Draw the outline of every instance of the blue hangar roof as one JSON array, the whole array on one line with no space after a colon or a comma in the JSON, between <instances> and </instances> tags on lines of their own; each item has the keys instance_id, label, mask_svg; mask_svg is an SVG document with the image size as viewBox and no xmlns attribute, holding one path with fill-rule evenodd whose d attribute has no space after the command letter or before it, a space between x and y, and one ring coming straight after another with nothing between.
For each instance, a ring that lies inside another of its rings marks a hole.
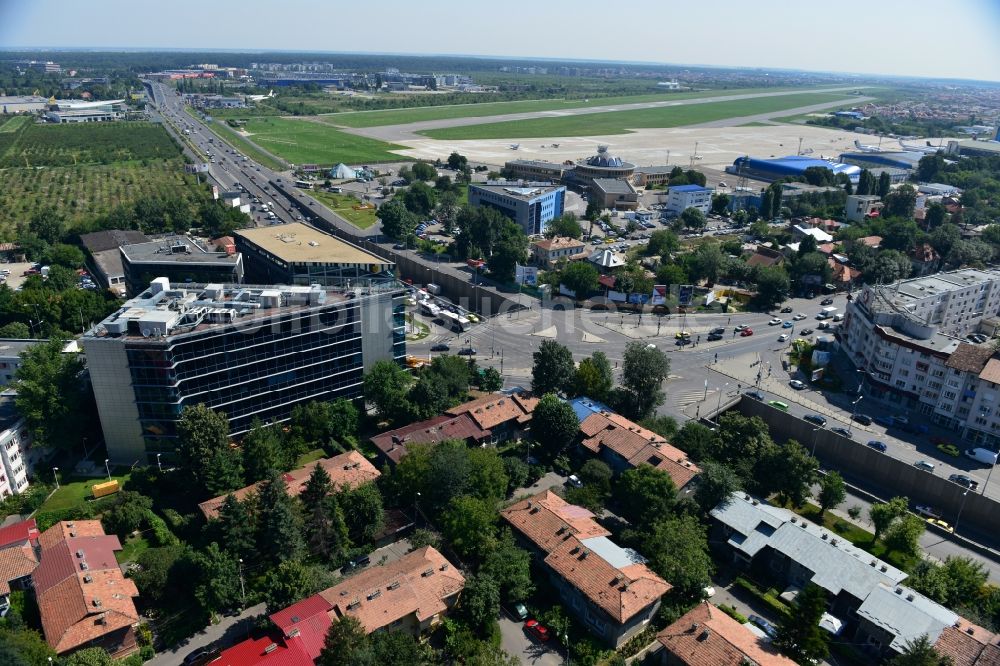
<instances>
[{"instance_id":1,"label":"blue hangar roof","mask_svg":"<svg viewBox=\"0 0 1000 666\"><path fill-rule=\"evenodd\" d=\"M709 188L697 185L682 185L678 186L672 186L668 189L671 191L682 192L692 192L711 191L711 189Z\"/></svg>"},{"instance_id":2,"label":"blue hangar roof","mask_svg":"<svg viewBox=\"0 0 1000 666\"><path fill-rule=\"evenodd\" d=\"M763 159L764 158L743 157L737 158L731 168L733 173L738 173L741 165L745 162L747 167L751 171L776 178L788 176L801 176L807 168L816 167L829 169L835 174L845 173L854 183L859 179L861 168L855 165L851 165L805 156L784 156L786 157Z\"/></svg>"}]
</instances>

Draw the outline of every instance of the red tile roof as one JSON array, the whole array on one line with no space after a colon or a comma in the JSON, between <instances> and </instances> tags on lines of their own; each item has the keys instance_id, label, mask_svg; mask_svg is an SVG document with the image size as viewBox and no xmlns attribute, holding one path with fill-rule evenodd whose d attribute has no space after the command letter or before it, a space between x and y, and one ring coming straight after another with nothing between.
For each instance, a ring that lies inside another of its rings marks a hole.
<instances>
[{"instance_id":1,"label":"red tile roof","mask_svg":"<svg viewBox=\"0 0 1000 666\"><path fill-rule=\"evenodd\" d=\"M772 266L780 264L784 262L784 256L780 251L761 245L756 248L756 252L747 259L747 266Z\"/></svg>"},{"instance_id":2,"label":"red tile roof","mask_svg":"<svg viewBox=\"0 0 1000 666\"><path fill-rule=\"evenodd\" d=\"M60 655L101 637L139 623L139 616L131 597L139 596L135 583L124 576L113 554L122 548L115 535L94 534L100 527L100 521L60 522L38 537L42 547L41 562L32 576L46 640Z\"/></svg>"},{"instance_id":3,"label":"red tile roof","mask_svg":"<svg viewBox=\"0 0 1000 666\"><path fill-rule=\"evenodd\" d=\"M528 422L535 407L539 400L527 394L519 393L514 395L491 394L462 404L450 409L445 413L451 416L458 416L462 414L468 414L482 430L490 430L502 425L514 422L521 424Z\"/></svg>"},{"instance_id":4,"label":"red tile roof","mask_svg":"<svg viewBox=\"0 0 1000 666\"><path fill-rule=\"evenodd\" d=\"M219 659L211 662L212 666L314 666L314 660L307 652L301 641L295 638L287 641L278 636L268 636L245 640L223 651Z\"/></svg>"},{"instance_id":5,"label":"red tile roof","mask_svg":"<svg viewBox=\"0 0 1000 666\"><path fill-rule=\"evenodd\" d=\"M835 284L837 282L848 283L852 282L860 277L862 273L861 271L835 261L832 257L826 260L832 271L832 279Z\"/></svg>"},{"instance_id":6,"label":"red tile roof","mask_svg":"<svg viewBox=\"0 0 1000 666\"><path fill-rule=\"evenodd\" d=\"M997 635L962 618L957 627L946 627L939 636L934 646L939 655L950 657L954 666L1000 666L1000 646Z\"/></svg>"},{"instance_id":7,"label":"red tile roof","mask_svg":"<svg viewBox=\"0 0 1000 666\"><path fill-rule=\"evenodd\" d=\"M937 261L940 259L940 255L936 251L929 243L923 243L915 246L911 252L910 255L911 260L926 263Z\"/></svg>"},{"instance_id":8,"label":"red tile roof","mask_svg":"<svg viewBox=\"0 0 1000 666\"><path fill-rule=\"evenodd\" d=\"M552 551L562 542L572 537L587 538L599 536L609 536L611 533L594 520L594 514L585 508L570 504L552 491L547 490L532 497L515 503L501 511L501 516L523 535L531 541L541 550L547 553Z\"/></svg>"},{"instance_id":9,"label":"red tile roof","mask_svg":"<svg viewBox=\"0 0 1000 666\"><path fill-rule=\"evenodd\" d=\"M309 656L313 659L317 658L322 650L326 635L332 623L328 613L332 609L332 605L318 593L269 616L271 620L282 632L285 640L298 639Z\"/></svg>"},{"instance_id":10,"label":"red tile roof","mask_svg":"<svg viewBox=\"0 0 1000 666\"><path fill-rule=\"evenodd\" d=\"M741 666L748 660L758 666L796 666L794 661L769 649L766 644L748 629L710 603L703 602L656 635L658 640L676 661L687 666Z\"/></svg>"},{"instance_id":11,"label":"red tile roof","mask_svg":"<svg viewBox=\"0 0 1000 666\"><path fill-rule=\"evenodd\" d=\"M393 563L373 567L346 579L337 585L318 594L332 606L331 619L350 615L356 618L369 633L411 615L420 623L446 611L464 587L465 578L443 555L430 545L409 553Z\"/></svg>"},{"instance_id":12,"label":"red tile roof","mask_svg":"<svg viewBox=\"0 0 1000 666\"><path fill-rule=\"evenodd\" d=\"M484 440L490 436L490 431L481 429L471 416L464 413L458 416L440 415L427 420L418 422L374 436L370 440L392 463L398 463L406 453L406 447L410 444L429 444L451 439L470 440L476 442Z\"/></svg>"},{"instance_id":13,"label":"red tile roof","mask_svg":"<svg viewBox=\"0 0 1000 666\"><path fill-rule=\"evenodd\" d=\"M359 452L354 450L328 458L320 459L282 475L289 495L296 496L301 493L316 464L318 464L327 471L335 488L356 487L378 478L381 474L378 469ZM217 517L227 495L223 495L198 504L206 519L213 519ZM231 493L239 500L244 500L258 489L259 483L235 491Z\"/></svg>"},{"instance_id":14,"label":"red tile roof","mask_svg":"<svg viewBox=\"0 0 1000 666\"><path fill-rule=\"evenodd\" d=\"M688 459L686 453L668 443L665 438L619 415L608 412L593 413L581 422L580 429L583 436L582 446L596 454L601 453L602 449L611 450L634 468L642 464L649 464L668 473L676 486L680 489L699 473L700 469Z\"/></svg>"},{"instance_id":15,"label":"red tile roof","mask_svg":"<svg viewBox=\"0 0 1000 666\"><path fill-rule=\"evenodd\" d=\"M31 575L39 564L34 550L29 541L25 541L18 545L13 545L0 549L0 596L7 596L10 592L9 582Z\"/></svg>"},{"instance_id":16,"label":"red tile roof","mask_svg":"<svg viewBox=\"0 0 1000 666\"><path fill-rule=\"evenodd\" d=\"M15 544L19 544L25 541L37 542L39 534L36 523L34 518L15 523L6 527L0 528L0 548Z\"/></svg>"},{"instance_id":17,"label":"red tile roof","mask_svg":"<svg viewBox=\"0 0 1000 666\"><path fill-rule=\"evenodd\" d=\"M871 236L863 237L857 239L857 241L869 247L878 248L883 240L883 237L875 235Z\"/></svg>"}]
</instances>

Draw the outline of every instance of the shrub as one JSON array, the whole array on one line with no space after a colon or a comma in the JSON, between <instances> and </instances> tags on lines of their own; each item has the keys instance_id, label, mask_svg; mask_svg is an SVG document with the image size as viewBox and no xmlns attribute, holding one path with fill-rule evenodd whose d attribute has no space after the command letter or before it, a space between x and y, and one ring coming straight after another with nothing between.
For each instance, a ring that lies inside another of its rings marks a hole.
<instances>
[{"instance_id":1,"label":"shrub","mask_svg":"<svg viewBox=\"0 0 1000 666\"><path fill-rule=\"evenodd\" d=\"M718 608L738 622L744 624L748 621L746 617L741 614L732 606L724 604L720 604Z\"/></svg>"}]
</instances>

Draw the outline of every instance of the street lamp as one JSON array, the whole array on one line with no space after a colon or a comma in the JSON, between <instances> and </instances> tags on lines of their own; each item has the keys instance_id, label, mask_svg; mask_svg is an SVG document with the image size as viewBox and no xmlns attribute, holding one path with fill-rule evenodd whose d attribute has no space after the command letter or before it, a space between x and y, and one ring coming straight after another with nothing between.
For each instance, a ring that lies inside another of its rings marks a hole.
<instances>
[{"instance_id":1,"label":"street lamp","mask_svg":"<svg viewBox=\"0 0 1000 666\"><path fill-rule=\"evenodd\" d=\"M59 467L54 467L52 468L54 475L56 486L57 491L60 487L58 476Z\"/></svg>"},{"instance_id":2,"label":"street lamp","mask_svg":"<svg viewBox=\"0 0 1000 666\"><path fill-rule=\"evenodd\" d=\"M848 429L850 433L853 426L853 422L855 422L855 418L857 414L857 405L864 397L863 395L859 395L856 400L852 401L852 405L854 408L852 412L851 421Z\"/></svg>"},{"instance_id":3,"label":"street lamp","mask_svg":"<svg viewBox=\"0 0 1000 666\"><path fill-rule=\"evenodd\" d=\"M161 453L157 453L156 455L158 470L161 474L162 472L161 457Z\"/></svg>"},{"instance_id":4,"label":"street lamp","mask_svg":"<svg viewBox=\"0 0 1000 666\"><path fill-rule=\"evenodd\" d=\"M243 567L243 559L239 557L239 575L241 590L241 612L245 607L245 593L243 573L242 571Z\"/></svg>"},{"instance_id":5,"label":"street lamp","mask_svg":"<svg viewBox=\"0 0 1000 666\"><path fill-rule=\"evenodd\" d=\"M716 421L718 418L719 414L721 411L721 402L723 394L725 390L729 385L728 381L724 386L719 388L719 396L716 415Z\"/></svg>"},{"instance_id":6,"label":"street lamp","mask_svg":"<svg viewBox=\"0 0 1000 666\"><path fill-rule=\"evenodd\" d=\"M823 428L818 427L813 429L813 443L811 455L812 457L816 457L815 456L816 447L818 439L817 433Z\"/></svg>"},{"instance_id":7,"label":"street lamp","mask_svg":"<svg viewBox=\"0 0 1000 666\"><path fill-rule=\"evenodd\" d=\"M963 493L963 498L961 503L960 508L956 517L954 528L954 533L957 533L960 519L969 491L967 488Z\"/></svg>"},{"instance_id":8,"label":"street lamp","mask_svg":"<svg viewBox=\"0 0 1000 666\"><path fill-rule=\"evenodd\" d=\"M106 471L107 471L109 482L111 479L111 475L109 465L109 459L105 459Z\"/></svg>"}]
</instances>

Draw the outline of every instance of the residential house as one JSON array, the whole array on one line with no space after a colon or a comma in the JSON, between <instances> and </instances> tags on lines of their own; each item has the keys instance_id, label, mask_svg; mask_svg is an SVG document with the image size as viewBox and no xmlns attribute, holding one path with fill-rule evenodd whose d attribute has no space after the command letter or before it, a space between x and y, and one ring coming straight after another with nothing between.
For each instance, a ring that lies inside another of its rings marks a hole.
<instances>
[{"instance_id":1,"label":"residential house","mask_svg":"<svg viewBox=\"0 0 1000 666\"><path fill-rule=\"evenodd\" d=\"M883 204L878 196L870 195L848 195L845 204L845 216L849 222L861 222L870 217L878 216Z\"/></svg>"},{"instance_id":2,"label":"residential house","mask_svg":"<svg viewBox=\"0 0 1000 666\"><path fill-rule=\"evenodd\" d=\"M594 520L593 514L582 507L570 504L548 489L530 498L517 502L501 511L501 515L514 529L519 538L528 545L535 556L542 559L567 610L577 616L591 632L616 649L647 627L659 608L662 596L672 587L646 565L646 560L634 550L621 547L608 538L610 533Z\"/></svg>"},{"instance_id":3,"label":"residential house","mask_svg":"<svg viewBox=\"0 0 1000 666\"><path fill-rule=\"evenodd\" d=\"M833 236L819 228L797 225L792 225L791 230L793 239L800 241L807 236L813 237L817 245L833 241Z\"/></svg>"},{"instance_id":4,"label":"residential house","mask_svg":"<svg viewBox=\"0 0 1000 666\"><path fill-rule=\"evenodd\" d=\"M827 262L831 269L831 283L840 291L849 291L857 285L862 275L861 271L835 259L834 257L829 257Z\"/></svg>"},{"instance_id":5,"label":"residential house","mask_svg":"<svg viewBox=\"0 0 1000 666\"><path fill-rule=\"evenodd\" d=\"M526 393L514 393L510 395L491 394L462 404L448 410L444 414L376 435L371 440L387 464L396 464L405 455L408 444L435 443L450 439L460 439L471 445L493 445L520 437L529 422L534 408L539 400Z\"/></svg>"},{"instance_id":6,"label":"residential house","mask_svg":"<svg viewBox=\"0 0 1000 666\"><path fill-rule=\"evenodd\" d=\"M929 243L919 243L909 252L909 256L913 270L912 277L921 277L938 272L941 262L941 257Z\"/></svg>"},{"instance_id":7,"label":"residential house","mask_svg":"<svg viewBox=\"0 0 1000 666\"><path fill-rule=\"evenodd\" d=\"M617 473L644 464L648 464L669 474L678 489L684 489L701 470L689 460L686 453L668 443L665 438L617 414L605 410L588 416L580 423L581 447L598 456Z\"/></svg>"},{"instance_id":8,"label":"residential house","mask_svg":"<svg viewBox=\"0 0 1000 666\"><path fill-rule=\"evenodd\" d=\"M875 235L858 238L852 242L859 243L867 246L873 249L878 249L881 245L882 240L883 242L883 237Z\"/></svg>"},{"instance_id":9,"label":"residential house","mask_svg":"<svg viewBox=\"0 0 1000 666\"><path fill-rule=\"evenodd\" d=\"M332 485L335 489L354 488L377 479L382 473L360 452L352 450L329 458L320 459L282 475L288 494L293 497L298 496L304 490L308 480L316 465L320 465L330 476ZM261 483L257 483L201 503L199 507L207 520L216 518L227 496L231 493L238 500L242 501L259 489Z\"/></svg>"},{"instance_id":10,"label":"residential house","mask_svg":"<svg viewBox=\"0 0 1000 666\"><path fill-rule=\"evenodd\" d=\"M944 628L934 644L935 649L940 655L950 657L954 666L1000 666L1000 637L961 618L955 625Z\"/></svg>"},{"instance_id":11,"label":"residential house","mask_svg":"<svg viewBox=\"0 0 1000 666\"><path fill-rule=\"evenodd\" d=\"M757 666L796 666L794 661L774 651L766 641L709 602L703 602L657 634L656 640L662 646L660 663L664 666L746 666L750 664Z\"/></svg>"},{"instance_id":12,"label":"residential house","mask_svg":"<svg viewBox=\"0 0 1000 666\"><path fill-rule=\"evenodd\" d=\"M758 245L753 255L748 258L747 263L748 267L754 267L759 266L770 267L780 265L784 263L785 257L783 253L779 251L763 245Z\"/></svg>"},{"instance_id":13,"label":"residential house","mask_svg":"<svg viewBox=\"0 0 1000 666\"><path fill-rule=\"evenodd\" d=\"M90 647L101 647L117 659L138 651L135 630L141 620L132 599L139 593L132 579L125 578L114 554L122 548L117 536L105 534L99 520L61 521L39 535L40 562L32 575L45 641L60 655Z\"/></svg>"},{"instance_id":14,"label":"residential house","mask_svg":"<svg viewBox=\"0 0 1000 666\"><path fill-rule=\"evenodd\" d=\"M531 248L531 255L533 263L542 268L550 268L562 260L569 261L586 258L585 245L582 241L566 237L553 237L553 238L540 240L533 242Z\"/></svg>"},{"instance_id":15,"label":"residential house","mask_svg":"<svg viewBox=\"0 0 1000 666\"><path fill-rule=\"evenodd\" d=\"M39 563L35 549L39 533L37 529L35 519L28 519L0 529L0 617L5 616L10 606L9 597L12 590L27 589L30 585L30 576Z\"/></svg>"}]
</instances>

